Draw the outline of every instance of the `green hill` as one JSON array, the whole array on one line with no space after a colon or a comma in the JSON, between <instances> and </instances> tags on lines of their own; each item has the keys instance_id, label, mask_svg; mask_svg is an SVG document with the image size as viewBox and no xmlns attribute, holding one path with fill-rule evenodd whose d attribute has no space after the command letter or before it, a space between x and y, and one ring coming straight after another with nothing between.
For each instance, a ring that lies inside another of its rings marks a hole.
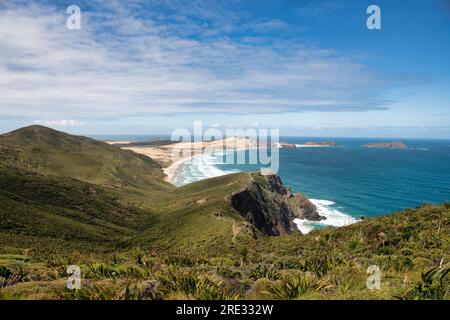
<instances>
[{"instance_id":1,"label":"green hill","mask_svg":"<svg viewBox=\"0 0 450 320\"><path fill-rule=\"evenodd\" d=\"M293 217L303 203L293 196L289 199L273 189L274 184L284 190L281 181L271 182L271 178L253 174L243 173L198 182L178 189L163 180L164 175L158 163L147 157L87 138L70 135L40 126L30 126L0 136L0 174L1 178L0 193L4 198L2 211L4 217L0 231L30 236L81 241L83 246L97 249L105 245L109 247L113 241L115 248L133 244L162 247L190 247L197 245L206 251L219 249L225 244L232 246L237 235L256 237L266 235L292 232L294 228L287 222L289 213ZM251 192L252 199L246 199L245 203L251 203L258 211L243 208L243 204L232 203L231 197Z\"/></svg>"},{"instance_id":2,"label":"green hill","mask_svg":"<svg viewBox=\"0 0 450 320\"><path fill-rule=\"evenodd\" d=\"M14 168L0 166L0 232L12 233L17 235L14 240L21 241L23 237L33 236L50 244L57 239L76 242L82 247L84 243L101 248L106 245L114 244L126 237L130 236L154 223L156 217L148 210L141 209L121 202L117 194L104 188L73 179L27 172Z\"/></svg>"},{"instance_id":3,"label":"green hill","mask_svg":"<svg viewBox=\"0 0 450 320\"><path fill-rule=\"evenodd\" d=\"M300 234L292 223L293 218L321 219L313 205L302 194L293 195L277 176L264 176L254 173L241 173L209 179L178 188L166 183L160 165L151 159L89 138L73 136L40 126L31 126L0 136L0 299L26 298L85 299L233 299L355 299L440 299L449 297L448 262L450 255L450 205L427 206L365 221L348 227L317 230L306 236ZM73 292L65 288L66 269L72 263L82 268L83 289ZM371 265L380 266L383 277L381 290L368 290L366 286L366 268Z\"/></svg>"},{"instance_id":4,"label":"green hill","mask_svg":"<svg viewBox=\"0 0 450 320\"><path fill-rule=\"evenodd\" d=\"M33 125L0 136L0 159L2 163L44 174L68 177L95 184L118 188L126 187L151 188L158 190L169 190L173 189L171 185L163 181L164 176L158 163L150 158L97 141L89 138L71 135L38 125Z\"/></svg>"}]
</instances>

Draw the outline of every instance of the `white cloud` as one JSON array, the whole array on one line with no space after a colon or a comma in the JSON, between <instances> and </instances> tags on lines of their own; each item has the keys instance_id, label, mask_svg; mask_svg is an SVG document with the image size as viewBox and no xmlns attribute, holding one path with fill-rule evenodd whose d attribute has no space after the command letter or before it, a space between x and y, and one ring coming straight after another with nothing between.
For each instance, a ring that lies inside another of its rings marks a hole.
<instances>
[{"instance_id":1,"label":"white cloud","mask_svg":"<svg viewBox=\"0 0 450 320\"><path fill-rule=\"evenodd\" d=\"M253 30L257 32L268 32L281 29L285 29L289 27L289 24L281 20L277 19L272 19L270 20L257 22L246 25L244 25L244 28L248 28Z\"/></svg>"},{"instance_id":2,"label":"white cloud","mask_svg":"<svg viewBox=\"0 0 450 320\"><path fill-rule=\"evenodd\" d=\"M48 126L63 126L68 127L83 126L85 122L81 122L76 120L35 120L34 123L36 124Z\"/></svg>"},{"instance_id":3,"label":"white cloud","mask_svg":"<svg viewBox=\"0 0 450 320\"><path fill-rule=\"evenodd\" d=\"M127 5L114 1L107 4L97 3L102 9L82 13L82 31L66 30L64 9L34 4L26 7L12 4L0 5L0 116L18 116L56 118L99 118L150 113L219 112L244 113L276 113L286 111L359 111L385 108L378 94L389 84L361 64L333 51L307 47L295 41L280 40L269 44L242 42L226 35L229 30L234 30L241 25L241 18L212 4L207 8L200 2L194 1L187 7L180 7L180 1L152 2L155 8L164 5L173 11L161 10L158 15L151 9L144 18L138 16L142 6L138 0ZM253 25L261 29L272 27L283 28L288 26L277 19ZM193 14L205 20L201 22L192 19Z\"/></svg>"}]
</instances>

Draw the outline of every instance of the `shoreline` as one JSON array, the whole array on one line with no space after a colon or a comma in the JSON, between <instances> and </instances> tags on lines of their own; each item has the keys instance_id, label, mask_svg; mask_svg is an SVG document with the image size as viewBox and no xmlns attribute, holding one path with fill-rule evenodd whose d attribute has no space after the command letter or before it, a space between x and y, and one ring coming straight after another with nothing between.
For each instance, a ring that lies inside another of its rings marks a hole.
<instances>
[{"instance_id":1,"label":"shoreline","mask_svg":"<svg viewBox=\"0 0 450 320\"><path fill-rule=\"evenodd\" d=\"M209 155L211 153L205 153L201 152L203 153L199 155L194 155L186 157L175 162L170 163L169 165L162 168L162 169L166 175L165 181L174 184L173 182L175 177L176 172L180 166L184 164L188 161L192 161L196 157L204 157ZM238 148L234 148L230 150L219 150L225 153L232 151L234 152L254 149L259 147L252 146L254 147ZM326 148L331 146L325 145L297 145L297 148L319 148L324 147ZM279 149L283 148L279 146L274 146Z\"/></svg>"},{"instance_id":2,"label":"shoreline","mask_svg":"<svg viewBox=\"0 0 450 320\"><path fill-rule=\"evenodd\" d=\"M256 142L248 138L234 137L208 142L180 142L167 145L145 146L120 146L119 148L132 151L146 156L160 163L163 171L166 176L164 179L165 181L175 185L174 181L176 177L177 170L188 161L192 161L197 156L205 157L213 151L217 151L225 153L227 152L234 151L232 152L254 149L260 147ZM176 149L192 155L189 155L172 163L172 153ZM313 144L301 144L303 145L296 144L296 148L317 148L330 147L329 145ZM126 141L118 141L108 140L103 142L105 142L111 145L124 143ZM271 146L282 150L283 148L279 143ZM230 145L230 141L232 146L228 151L225 147ZM195 154L197 150L201 150L201 154ZM204 152L210 148L210 152Z\"/></svg>"},{"instance_id":3,"label":"shoreline","mask_svg":"<svg viewBox=\"0 0 450 320\"><path fill-rule=\"evenodd\" d=\"M174 181L178 178L177 173L178 169L189 161L193 161L197 157L205 158L213 152L234 152L248 150L259 147L256 145L249 145L247 139L236 140L240 141L232 146L234 147L227 150L223 148L216 148L219 146L224 146L224 140L216 141L212 143L204 142L199 145L195 143L176 143L165 146L121 147L123 149L132 151L149 157L159 162L165 175L165 181L179 187L179 185ZM316 199L309 199L316 207L322 216L326 217L326 220L319 222L315 222L307 220L294 219L294 222L301 233L306 234L319 228L328 226L339 227L357 223L359 220L352 216L345 213L334 207L335 201ZM172 152L177 148L185 154L191 154L172 163ZM305 148L328 148L328 145L299 145L296 147ZM215 167L211 164L206 162L208 167ZM212 177L206 174L205 179ZM199 154L194 153L199 150L202 150ZM282 149L279 145L274 147Z\"/></svg>"},{"instance_id":4,"label":"shoreline","mask_svg":"<svg viewBox=\"0 0 450 320\"><path fill-rule=\"evenodd\" d=\"M174 180L177 171L181 165L199 156L203 157L206 156L212 152L223 152L244 150L248 150L260 147L256 141L246 137L231 137L215 141L176 142L168 145L142 146L126 146L126 145L118 147L124 150L129 150L139 154L142 154L156 161L160 164L163 171L166 176L164 180L175 185ZM174 162L173 163L173 151L188 155ZM109 140L105 142L111 145L119 143L116 141Z\"/></svg>"},{"instance_id":5,"label":"shoreline","mask_svg":"<svg viewBox=\"0 0 450 320\"><path fill-rule=\"evenodd\" d=\"M166 175L167 176L163 179L166 181L172 184L174 184L173 182L176 172L181 165L188 161L190 161L196 156L190 156L185 158L184 158L170 164L169 166L165 167L162 168L163 171Z\"/></svg>"},{"instance_id":6,"label":"shoreline","mask_svg":"<svg viewBox=\"0 0 450 320\"><path fill-rule=\"evenodd\" d=\"M176 173L179 167L185 164L186 162L191 161L198 157L200 158L204 158L211 155L211 152L207 153L202 152L202 154L189 156L172 163L168 166L163 168L163 170L166 175L165 181L169 182L173 184L174 184L174 178L176 177ZM251 147L249 148L239 148L226 151L220 150L224 154L231 151L235 152L248 150L257 148L255 147ZM217 151L218 150L213 150L213 152Z\"/></svg>"}]
</instances>

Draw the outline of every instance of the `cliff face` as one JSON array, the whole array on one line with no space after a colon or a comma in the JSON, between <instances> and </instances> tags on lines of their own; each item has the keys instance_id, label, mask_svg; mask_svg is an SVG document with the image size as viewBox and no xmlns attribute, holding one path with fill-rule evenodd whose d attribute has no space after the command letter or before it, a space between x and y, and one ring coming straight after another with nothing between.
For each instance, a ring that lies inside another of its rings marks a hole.
<instances>
[{"instance_id":1,"label":"cliff face","mask_svg":"<svg viewBox=\"0 0 450 320\"><path fill-rule=\"evenodd\" d=\"M230 200L232 205L252 226L265 235L278 235L290 233L297 231L297 227L293 221L296 218L319 221L325 218L319 215L314 205L300 193L294 195L290 189L284 186L279 176L275 175L264 176L260 174L255 173L251 183L242 190L233 194Z\"/></svg>"}]
</instances>

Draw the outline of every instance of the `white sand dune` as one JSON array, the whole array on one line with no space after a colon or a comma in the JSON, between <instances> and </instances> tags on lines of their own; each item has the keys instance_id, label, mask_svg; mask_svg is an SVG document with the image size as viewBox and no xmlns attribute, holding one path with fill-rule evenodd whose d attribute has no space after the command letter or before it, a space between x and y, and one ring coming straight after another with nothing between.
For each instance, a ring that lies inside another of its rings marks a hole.
<instances>
[{"instance_id":1,"label":"white sand dune","mask_svg":"<svg viewBox=\"0 0 450 320\"><path fill-rule=\"evenodd\" d=\"M197 155L212 152L224 152L228 150L242 150L259 147L256 140L245 137L231 137L229 138L213 141L181 142L158 146L149 146L123 147L123 149L130 150L137 153L145 155L161 163L163 170L166 175L166 181L172 182L175 174L179 166ZM115 141L108 141L109 144L120 143Z\"/></svg>"}]
</instances>

